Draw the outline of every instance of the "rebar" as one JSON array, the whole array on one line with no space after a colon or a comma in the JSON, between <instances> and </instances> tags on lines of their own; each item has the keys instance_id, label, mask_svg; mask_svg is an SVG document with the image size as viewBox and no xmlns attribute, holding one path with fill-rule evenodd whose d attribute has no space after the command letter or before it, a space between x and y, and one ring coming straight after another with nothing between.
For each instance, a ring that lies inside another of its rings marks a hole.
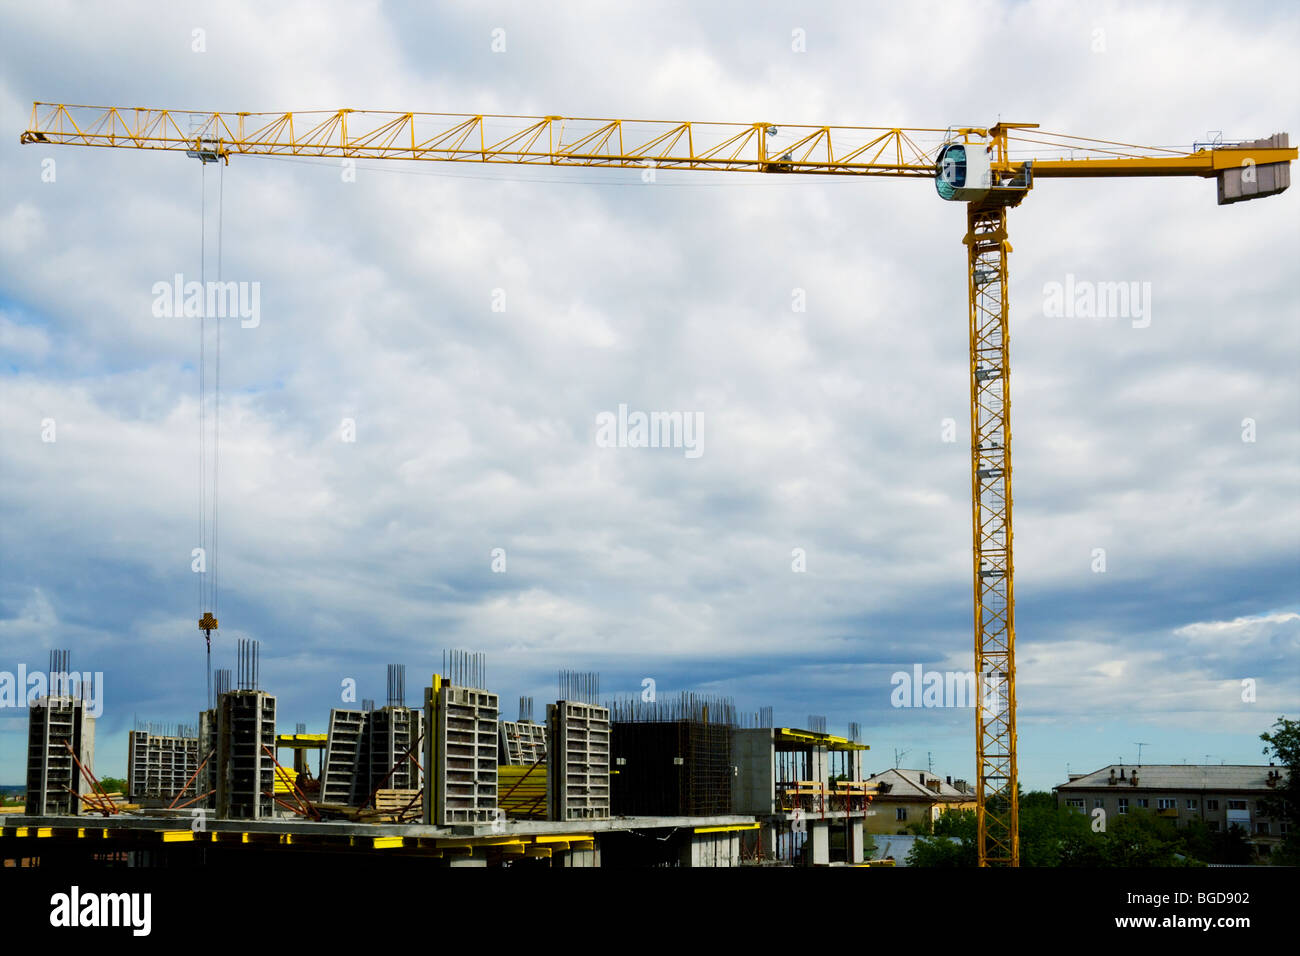
<instances>
[{"instance_id":1,"label":"rebar","mask_svg":"<svg viewBox=\"0 0 1300 956\"><path fill-rule=\"evenodd\" d=\"M255 640L239 638L237 642L238 666L238 672L237 677L239 690L246 691L259 690L260 643Z\"/></svg>"},{"instance_id":2,"label":"rebar","mask_svg":"<svg viewBox=\"0 0 1300 956\"><path fill-rule=\"evenodd\" d=\"M388 664L387 669L387 702L389 707L403 707L405 694L405 665L399 664Z\"/></svg>"},{"instance_id":3,"label":"rebar","mask_svg":"<svg viewBox=\"0 0 1300 956\"><path fill-rule=\"evenodd\" d=\"M638 696L615 700L608 703L612 722L661 722L694 721L731 727L738 726L735 705L731 697L682 692L675 696L660 695L654 700L648 701Z\"/></svg>"},{"instance_id":4,"label":"rebar","mask_svg":"<svg viewBox=\"0 0 1300 956\"><path fill-rule=\"evenodd\" d=\"M74 675L70 671L70 652L66 649L54 649L49 652L48 696L52 698L73 698ZM80 675L76 675L76 682L77 695L84 700L87 694L87 687L82 684ZM93 675L88 676L93 682Z\"/></svg>"},{"instance_id":5,"label":"rebar","mask_svg":"<svg viewBox=\"0 0 1300 956\"><path fill-rule=\"evenodd\" d=\"M560 670L558 676L558 699L599 705L599 672L581 672L565 670Z\"/></svg>"},{"instance_id":6,"label":"rebar","mask_svg":"<svg viewBox=\"0 0 1300 956\"><path fill-rule=\"evenodd\" d=\"M443 674L447 676L453 685L486 690L485 659L484 654L457 649L443 650Z\"/></svg>"}]
</instances>

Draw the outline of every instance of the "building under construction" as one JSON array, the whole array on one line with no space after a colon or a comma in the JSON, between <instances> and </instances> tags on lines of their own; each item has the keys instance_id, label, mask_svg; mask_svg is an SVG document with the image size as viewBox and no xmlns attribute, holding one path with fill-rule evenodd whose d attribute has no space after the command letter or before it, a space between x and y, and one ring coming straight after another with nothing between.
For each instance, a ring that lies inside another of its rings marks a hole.
<instances>
[{"instance_id":1,"label":"building under construction","mask_svg":"<svg viewBox=\"0 0 1300 956\"><path fill-rule=\"evenodd\" d=\"M703 815L731 813L733 766L731 754L731 732L736 719L732 700L684 693L677 697L647 702L638 698L613 703L613 750L616 773L613 777L613 811L619 815L663 814L672 815Z\"/></svg>"},{"instance_id":2,"label":"building under construction","mask_svg":"<svg viewBox=\"0 0 1300 956\"><path fill-rule=\"evenodd\" d=\"M129 802L142 805L169 802L184 792L194 780L200 762L198 730L192 726L161 727L152 724L145 726L138 726L128 734L128 748L127 797Z\"/></svg>"},{"instance_id":3,"label":"building under construction","mask_svg":"<svg viewBox=\"0 0 1300 956\"><path fill-rule=\"evenodd\" d=\"M488 689L482 655L451 651L423 691L424 707L405 707L405 668L390 665L388 705L331 712L328 734L276 734L276 698L259 687L257 643L241 641L234 687L228 672L216 671L215 698L196 728L137 727L131 734L131 793L148 799L125 805L99 787L92 770L91 722L75 699L31 716L31 754L43 756L24 816L9 817L0 831L0 859L126 862L141 866L236 863L284 857L338 859L390 866L697 866L862 864L862 819L871 797L862 779L859 735L834 737L813 717L811 730L773 727L770 709L740 719L730 699L686 694L655 701L599 702L598 675L564 671L543 725L532 722L532 699L521 698L518 720L502 721L498 695ZM69 767L81 771L85 794L74 800ZM94 828L67 820L77 813L97 815ZM283 749L293 751L292 770L279 761ZM316 776L307 759L313 751L321 756Z\"/></svg>"},{"instance_id":4,"label":"building under construction","mask_svg":"<svg viewBox=\"0 0 1300 956\"><path fill-rule=\"evenodd\" d=\"M69 653L65 650L51 651L48 678L48 694L40 698L30 707L26 791L26 812L33 814L77 815L83 812L87 804L96 800L92 793L95 785L92 777L95 719L89 712L86 699L90 689L75 679L69 668Z\"/></svg>"}]
</instances>

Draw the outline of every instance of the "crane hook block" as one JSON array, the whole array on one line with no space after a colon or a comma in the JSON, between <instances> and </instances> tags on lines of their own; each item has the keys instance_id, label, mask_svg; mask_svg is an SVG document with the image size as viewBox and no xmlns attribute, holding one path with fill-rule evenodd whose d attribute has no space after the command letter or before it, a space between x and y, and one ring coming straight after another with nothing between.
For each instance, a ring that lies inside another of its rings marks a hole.
<instances>
[{"instance_id":1,"label":"crane hook block","mask_svg":"<svg viewBox=\"0 0 1300 956\"><path fill-rule=\"evenodd\" d=\"M206 612L199 621L199 628L205 631L209 631L218 629L218 621L210 612Z\"/></svg>"}]
</instances>

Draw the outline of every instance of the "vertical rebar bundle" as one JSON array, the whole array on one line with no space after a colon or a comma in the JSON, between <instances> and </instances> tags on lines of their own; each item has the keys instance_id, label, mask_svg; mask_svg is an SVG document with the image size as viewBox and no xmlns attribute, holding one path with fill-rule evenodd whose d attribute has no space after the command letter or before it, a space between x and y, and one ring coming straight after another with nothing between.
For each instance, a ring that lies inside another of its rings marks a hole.
<instances>
[{"instance_id":1,"label":"vertical rebar bundle","mask_svg":"<svg viewBox=\"0 0 1300 956\"><path fill-rule=\"evenodd\" d=\"M362 705L362 710L368 713L375 711L375 703L374 699L367 698L363 698L361 703Z\"/></svg>"},{"instance_id":2,"label":"vertical rebar bundle","mask_svg":"<svg viewBox=\"0 0 1300 956\"><path fill-rule=\"evenodd\" d=\"M244 691L259 690L260 643L254 640L240 638L237 642L238 664L238 689Z\"/></svg>"},{"instance_id":3,"label":"vertical rebar bundle","mask_svg":"<svg viewBox=\"0 0 1300 956\"><path fill-rule=\"evenodd\" d=\"M611 720L615 722L666 722L689 721L717 724L728 727L737 726L737 715L733 699L729 697L682 692L676 696L661 696L651 702L638 697L630 697L610 702Z\"/></svg>"},{"instance_id":4,"label":"vertical rebar bundle","mask_svg":"<svg viewBox=\"0 0 1300 956\"><path fill-rule=\"evenodd\" d=\"M217 697L230 692L232 673L231 669L225 668L218 669L213 673L214 692Z\"/></svg>"},{"instance_id":5,"label":"vertical rebar bundle","mask_svg":"<svg viewBox=\"0 0 1300 956\"><path fill-rule=\"evenodd\" d=\"M533 698L530 696L519 696L518 721L531 723L533 720Z\"/></svg>"},{"instance_id":6,"label":"vertical rebar bundle","mask_svg":"<svg viewBox=\"0 0 1300 956\"><path fill-rule=\"evenodd\" d=\"M849 739L855 743L861 743L862 739L862 730L860 722L851 722L848 724L849 734Z\"/></svg>"},{"instance_id":7,"label":"vertical rebar bundle","mask_svg":"<svg viewBox=\"0 0 1300 956\"><path fill-rule=\"evenodd\" d=\"M457 686L486 690L485 669L485 658L484 654L457 649L443 651L443 673L450 679L451 683Z\"/></svg>"},{"instance_id":8,"label":"vertical rebar bundle","mask_svg":"<svg viewBox=\"0 0 1300 956\"><path fill-rule=\"evenodd\" d=\"M53 649L49 653L48 697L73 697L73 678L70 668L70 652L66 649ZM77 692L82 700L86 698L88 688L82 685L78 674L77 685Z\"/></svg>"},{"instance_id":9,"label":"vertical rebar bundle","mask_svg":"<svg viewBox=\"0 0 1300 956\"><path fill-rule=\"evenodd\" d=\"M807 718L807 729L817 733L826 733L827 721L826 716L810 714Z\"/></svg>"},{"instance_id":10,"label":"vertical rebar bundle","mask_svg":"<svg viewBox=\"0 0 1300 956\"><path fill-rule=\"evenodd\" d=\"M197 728L191 724L142 721L136 716L134 720L134 730L155 737L169 737L174 738L197 739Z\"/></svg>"},{"instance_id":11,"label":"vertical rebar bundle","mask_svg":"<svg viewBox=\"0 0 1300 956\"><path fill-rule=\"evenodd\" d=\"M406 667L402 664L388 664L387 669L387 702L389 707L404 707L405 685L405 677Z\"/></svg>"},{"instance_id":12,"label":"vertical rebar bundle","mask_svg":"<svg viewBox=\"0 0 1300 956\"><path fill-rule=\"evenodd\" d=\"M599 705L599 672L581 672L565 670L560 670L558 677L558 699Z\"/></svg>"},{"instance_id":13,"label":"vertical rebar bundle","mask_svg":"<svg viewBox=\"0 0 1300 956\"><path fill-rule=\"evenodd\" d=\"M307 726L305 722L297 722L295 725L295 734L300 735L305 734Z\"/></svg>"},{"instance_id":14,"label":"vertical rebar bundle","mask_svg":"<svg viewBox=\"0 0 1300 956\"><path fill-rule=\"evenodd\" d=\"M774 711L772 706L762 706L758 711L739 714L737 726L746 729L768 729L774 727Z\"/></svg>"}]
</instances>

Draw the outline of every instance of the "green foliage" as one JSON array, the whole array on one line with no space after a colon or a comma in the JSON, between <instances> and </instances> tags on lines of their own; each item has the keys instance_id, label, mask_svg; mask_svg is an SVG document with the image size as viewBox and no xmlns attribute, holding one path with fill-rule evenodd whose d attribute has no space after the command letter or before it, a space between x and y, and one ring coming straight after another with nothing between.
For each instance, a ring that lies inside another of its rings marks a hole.
<instances>
[{"instance_id":1,"label":"green foliage","mask_svg":"<svg viewBox=\"0 0 1300 956\"><path fill-rule=\"evenodd\" d=\"M944 812L934 821L926 820L922 838L916 841L907 859L908 866L949 867L976 866L978 862L977 853L977 824L975 811L970 810Z\"/></svg>"},{"instance_id":2,"label":"green foliage","mask_svg":"<svg viewBox=\"0 0 1300 956\"><path fill-rule=\"evenodd\" d=\"M1084 814L1072 809L1057 806L1054 797L1049 793L1039 791L1028 794L1020 803L1021 866L1054 867L1080 864L1068 862L1072 847L1080 846L1091 834L1090 819Z\"/></svg>"},{"instance_id":3,"label":"green foliage","mask_svg":"<svg viewBox=\"0 0 1300 956\"><path fill-rule=\"evenodd\" d=\"M907 858L907 865L922 867L973 867L977 865L977 853L974 840L968 842L942 837L923 837L916 841Z\"/></svg>"},{"instance_id":4,"label":"green foliage","mask_svg":"<svg viewBox=\"0 0 1300 956\"><path fill-rule=\"evenodd\" d=\"M1187 861L1183 845L1176 828L1170 820L1157 817L1147 810L1135 809L1126 814L1118 817L1107 828L1103 865L1114 867L1166 867L1186 865Z\"/></svg>"},{"instance_id":5,"label":"green foliage","mask_svg":"<svg viewBox=\"0 0 1300 956\"><path fill-rule=\"evenodd\" d=\"M933 825L933 832L935 836L945 836L973 842L977 839L977 818L974 810L962 810L942 813Z\"/></svg>"},{"instance_id":6,"label":"green foliage","mask_svg":"<svg viewBox=\"0 0 1300 956\"><path fill-rule=\"evenodd\" d=\"M1286 821L1290 832L1270 856L1270 862L1277 865L1300 866L1300 772L1300 721L1289 720L1283 715L1273 724L1272 733L1265 732L1259 736L1267 745L1262 751L1285 770L1286 781L1272 794L1259 801L1259 811L1275 820Z\"/></svg>"},{"instance_id":7,"label":"green foliage","mask_svg":"<svg viewBox=\"0 0 1300 956\"><path fill-rule=\"evenodd\" d=\"M120 792L124 794L127 792L127 781L123 779L114 777L103 777L98 780L104 792Z\"/></svg>"},{"instance_id":8,"label":"green foliage","mask_svg":"<svg viewBox=\"0 0 1300 956\"><path fill-rule=\"evenodd\" d=\"M1111 820L1106 832L1093 832L1091 817L1076 810L1057 806L1055 795L1042 791L1025 794L1020 801L1020 857L1022 867L1162 867L1197 866L1210 862L1250 864L1254 858L1245 834L1235 827L1227 832L1213 833L1199 821L1180 830L1169 820L1139 808ZM977 822L974 810L941 814L929 833L917 840L907 862L913 866L952 867L977 866Z\"/></svg>"},{"instance_id":9,"label":"green foliage","mask_svg":"<svg viewBox=\"0 0 1300 956\"><path fill-rule=\"evenodd\" d=\"M1240 865L1248 865L1255 862L1254 851L1241 827L1234 825L1226 831L1211 831L1202 820L1194 819L1184 828L1179 831L1187 856L1209 863Z\"/></svg>"}]
</instances>

